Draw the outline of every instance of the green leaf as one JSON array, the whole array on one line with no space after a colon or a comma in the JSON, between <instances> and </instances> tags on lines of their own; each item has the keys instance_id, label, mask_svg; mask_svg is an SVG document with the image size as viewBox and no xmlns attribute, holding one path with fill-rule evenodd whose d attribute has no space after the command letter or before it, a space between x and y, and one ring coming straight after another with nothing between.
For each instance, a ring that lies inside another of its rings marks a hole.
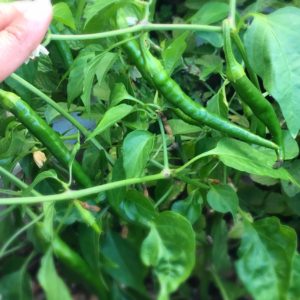
<instances>
[{"instance_id":1,"label":"green leaf","mask_svg":"<svg viewBox=\"0 0 300 300\"><path fill-rule=\"evenodd\" d=\"M237 263L237 270L240 278L254 299L260 300L263 299L270 299L275 300L286 299L288 288L289 290L290 281L293 268L293 258L296 253L296 249L297 237L295 231L291 228L281 224L277 218L273 217L263 219L252 224L247 222L244 225L244 232L240 249L240 258Z\"/></svg>"},{"instance_id":2,"label":"green leaf","mask_svg":"<svg viewBox=\"0 0 300 300\"><path fill-rule=\"evenodd\" d=\"M217 22L222 20L227 17L229 11L229 7L228 4L221 2L211 1L205 4L188 20L192 22L190 23L198 24L202 24L209 25Z\"/></svg>"},{"instance_id":3,"label":"green leaf","mask_svg":"<svg viewBox=\"0 0 300 300\"><path fill-rule=\"evenodd\" d=\"M282 184L283 190L288 196L289 197L294 197L296 194L300 193L300 186L297 184L290 182L282 181L281 184ZM293 160L293 161L286 164L286 167L289 172L292 176L294 178L295 178L297 182L300 182L300 160Z\"/></svg>"},{"instance_id":4,"label":"green leaf","mask_svg":"<svg viewBox=\"0 0 300 300\"><path fill-rule=\"evenodd\" d=\"M95 56L95 52L87 48L80 52L80 53L74 61L74 62L71 67L68 83L67 87L68 101L69 106L74 100L75 99L82 94L84 83L83 85L85 73L87 72L87 70L89 62L93 60Z\"/></svg>"},{"instance_id":5,"label":"green leaf","mask_svg":"<svg viewBox=\"0 0 300 300\"><path fill-rule=\"evenodd\" d=\"M91 179L98 178L95 176L99 176L103 171L106 167L107 163L104 151L98 151L100 150L93 146L90 146L85 150L83 155L82 164L83 168L87 174Z\"/></svg>"},{"instance_id":6,"label":"green leaf","mask_svg":"<svg viewBox=\"0 0 300 300\"><path fill-rule=\"evenodd\" d=\"M216 186L212 186L207 195L207 200L212 209L213 209L218 212L222 213L226 213L230 212L235 220L236 220L238 209L238 203L239 201L236 193L230 186L226 185L214 185Z\"/></svg>"},{"instance_id":7,"label":"green leaf","mask_svg":"<svg viewBox=\"0 0 300 300\"><path fill-rule=\"evenodd\" d=\"M60 182L60 181L57 176L57 173L53 170L49 169L51 170L47 170L40 173L36 176L31 184L25 189L24 188L24 193L28 195L31 193L31 192L35 187L37 185L41 182L47 179L51 178L56 181Z\"/></svg>"},{"instance_id":8,"label":"green leaf","mask_svg":"<svg viewBox=\"0 0 300 300\"><path fill-rule=\"evenodd\" d=\"M102 244L102 251L105 258L108 262L105 266L106 271L115 279L120 283L126 286L131 287L141 292L145 292L145 288L143 282L146 274L146 270L139 258L138 252L136 247L126 239L122 239L120 236L113 232L109 232L106 236Z\"/></svg>"},{"instance_id":9,"label":"green leaf","mask_svg":"<svg viewBox=\"0 0 300 300\"><path fill-rule=\"evenodd\" d=\"M157 213L155 209L154 205L151 199L147 198L141 193L135 190L131 190L126 192L125 199L120 204L120 209L123 210L128 220L144 225L149 226L152 220L156 217Z\"/></svg>"},{"instance_id":10,"label":"green leaf","mask_svg":"<svg viewBox=\"0 0 300 300\"><path fill-rule=\"evenodd\" d=\"M71 11L70 8L67 3L63 2L60 2L53 5L53 19L65 25L70 27L70 28L75 30L76 28L75 21Z\"/></svg>"},{"instance_id":11,"label":"green leaf","mask_svg":"<svg viewBox=\"0 0 300 300\"><path fill-rule=\"evenodd\" d=\"M109 203L117 213L122 214L122 212L120 209L120 204L121 202L124 198L126 191L126 187L119 187L121 188L114 189L107 191L108 201ZM126 177L125 171L123 165L123 160L122 155L121 157L117 159L113 167L112 173L111 178L112 176L111 182L125 179Z\"/></svg>"},{"instance_id":12,"label":"green leaf","mask_svg":"<svg viewBox=\"0 0 300 300\"><path fill-rule=\"evenodd\" d=\"M255 148L246 143L229 138L225 138L220 140L216 148L208 152L207 154L212 155L217 155L218 157L225 165L241 171L253 174L286 180L290 180L297 184L296 180L291 176L287 170L282 167L278 169L274 169L273 166L276 160L276 156L274 151L270 150L260 147Z\"/></svg>"},{"instance_id":13,"label":"green leaf","mask_svg":"<svg viewBox=\"0 0 300 300\"><path fill-rule=\"evenodd\" d=\"M226 222L220 217L219 218L215 218L213 222L211 234L213 242L211 256L212 254L212 259L213 265L216 270L216 271L225 273L231 266L229 253L228 255L228 241L227 243L228 235L228 231Z\"/></svg>"},{"instance_id":14,"label":"green leaf","mask_svg":"<svg viewBox=\"0 0 300 300\"><path fill-rule=\"evenodd\" d=\"M165 70L170 74L172 74L187 46L186 41L187 36L188 38L189 32L185 32L174 39L167 47L162 53L163 63L165 67Z\"/></svg>"},{"instance_id":15,"label":"green leaf","mask_svg":"<svg viewBox=\"0 0 300 300\"><path fill-rule=\"evenodd\" d=\"M116 84L115 84L112 90L110 97L110 106L115 106L124 100L137 100L129 94L126 89L125 85L122 83L118 83Z\"/></svg>"},{"instance_id":16,"label":"green leaf","mask_svg":"<svg viewBox=\"0 0 300 300\"><path fill-rule=\"evenodd\" d=\"M47 297L47 300L53 300L62 299L71 300L72 298L65 284L61 278L57 273L55 267L51 250L48 250L41 260L41 266L38 273L38 280L42 287Z\"/></svg>"},{"instance_id":17,"label":"green leaf","mask_svg":"<svg viewBox=\"0 0 300 300\"><path fill-rule=\"evenodd\" d=\"M99 225L96 218L91 211L90 211L83 207L80 201L78 200L74 200L74 205L79 213L83 221L86 225L90 227L91 227L99 236L102 231L102 230Z\"/></svg>"},{"instance_id":18,"label":"green leaf","mask_svg":"<svg viewBox=\"0 0 300 300\"><path fill-rule=\"evenodd\" d=\"M150 157L154 144L154 138L151 133L146 131L137 130L128 134L124 140L123 145L123 164L127 178L136 177L142 176L144 173L146 165Z\"/></svg>"},{"instance_id":19,"label":"green leaf","mask_svg":"<svg viewBox=\"0 0 300 300\"><path fill-rule=\"evenodd\" d=\"M101 262L102 264L99 254L102 249L100 250L99 234L92 230L88 227L83 224L79 226L79 229L78 236L80 248L80 252L82 255L82 257L91 268L93 270L95 270L95 273L101 274L101 267L102 269Z\"/></svg>"},{"instance_id":20,"label":"green leaf","mask_svg":"<svg viewBox=\"0 0 300 300\"><path fill-rule=\"evenodd\" d=\"M18 270L14 272L7 274L4 276L0 278L0 298L4 300L7 299L29 300L33 299L32 290L30 279L30 278L26 270L28 262L27 260L24 265Z\"/></svg>"},{"instance_id":21,"label":"green leaf","mask_svg":"<svg viewBox=\"0 0 300 300\"><path fill-rule=\"evenodd\" d=\"M120 1L118 0L99 0L95 1L89 2L84 11L85 24L87 24L90 20L104 9L110 5L114 3Z\"/></svg>"},{"instance_id":22,"label":"green leaf","mask_svg":"<svg viewBox=\"0 0 300 300\"><path fill-rule=\"evenodd\" d=\"M198 190L194 190L186 199L177 201L172 205L172 211L174 211L181 214L182 215L186 218L193 224L197 221L198 221L202 213L203 198Z\"/></svg>"},{"instance_id":23,"label":"green leaf","mask_svg":"<svg viewBox=\"0 0 300 300\"><path fill-rule=\"evenodd\" d=\"M180 119L172 119L168 121L168 123L170 126L172 130L173 135L180 135L196 133L203 131L204 130L200 127L189 124Z\"/></svg>"},{"instance_id":24,"label":"green leaf","mask_svg":"<svg viewBox=\"0 0 300 300\"><path fill-rule=\"evenodd\" d=\"M199 64L201 68L200 77L199 75L200 80L205 81L213 74L217 73L218 74L222 73L223 63L220 57L212 54L213 55L205 55L201 56L196 62L198 66ZM219 92L216 96L221 94ZM226 107L228 110L227 106L227 102ZM222 100L221 97L220 100ZM223 97L224 99L224 94Z\"/></svg>"},{"instance_id":25,"label":"green leaf","mask_svg":"<svg viewBox=\"0 0 300 300\"><path fill-rule=\"evenodd\" d=\"M268 195L264 200L264 209L263 207L264 212L271 215L274 214L284 214L284 213L287 209L289 197L288 199L285 195L278 193L270 192L272 193L268 193Z\"/></svg>"},{"instance_id":26,"label":"green leaf","mask_svg":"<svg viewBox=\"0 0 300 300\"><path fill-rule=\"evenodd\" d=\"M300 291L300 284L299 286L300 278L300 256L298 252L293 258L292 267L290 286L289 287L287 297L288 300L297 300L299 299Z\"/></svg>"},{"instance_id":27,"label":"green leaf","mask_svg":"<svg viewBox=\"0 0 300 300\"><path fill-rule=\"evenodd\" d=\"M154 272L158 279L160 284L159 300L169 299L169 295L177 289L179 285L187 279L193 269L195 260L195 234L191 225L184 217L174 212L167 211L160 214L154 221L149 234L142 244L141 253L142 259L145 265L154 267Z\"/></svg>"},{"instance_id":28,"label":"green leaf","mask_svg":"<svg viewBox=\"0 0 300 300\"><path fill-rule=\"evenodd\" d=\"M199 32L196 34L196 38L197 44L201 45L205 42L206 42L212 45L217 48L218 48L222 47L223 43L223 39L221 34L216 32L206 32L202 31L204 32Z\"/></svg>"},{"instance_id":29,"label":"green leaf","mask_svg":"<svg viewBox=\"0 0 300 300\"><path fill-rule=\"evenodd\" d=\"M285 152L285 160L290 160L296 158L299 154L299 147L297 141L294 140L291 136L289 132L290 131L284 130L283 133L284 144Z\"/></svg>"},{"instance_id":30,"label":"green leaf","mask_svg":"<svg viewBox=\"0 0 300 300\"><path fill-rule=\"evenodd\" d=\"M90 112L90 105L92 88L93 88L94 81L95 75L97 78L99 86L101 84L103 79L114 63L117 57L116 53L109 52L105 52L96 56L92 59L88 65L84 70L83 92L81 98L88 112L89 110Z\"/></svg>"},{"instance_id":31,"label":"green leaf","mask_svg":"<svg viewBox=\"0 0 300 300\"><path fill-rule=\"evenodd\" d=\"M229 9L228 4L220 2L211 1L201 6L201 8L188 20L193 24L202 24L207 25L215 23L222 20L227 17ZM203 43L203 40L211 44L215 47L219 48L223 45L223 41L222 37L220 33L212 32L199 32L196 34L197 42Z\"/></svg>"},{"instance_id":32,"label":"green leaf","mask_svg":"<svg viewBox=\"0 0 300 300\"><path fill-rule=\"evenodd\" d=\"M119 105L111 108L106 111L101 120L96 127L93 132L89 135L88 140L98 135L118 122L132 112L133 108L132 106L125 104L121 104Z\"/></svg>"},{"instance_id":33,"label":"green leaf","mask_svg":"<svg viewBox=\"0 0 300 300\"><path fill-rule=\"evenodd\" d=\"M300 44L295 42L300 39L300 30L293 30L300 27L300 9L293 7L285 7L267 15L256 14L254 20L245 35L245 42L246 48L250 62L257 74L262 77L265 88L276 100L279 104L292 136L295 137L300 129L300 125L298 117L300 113L300 105L298 97L300 90L299 82L300 70Z\"/></svg>"},{"instance_id":34,"label":"green leaf","mask_svg":"<svg viewBox=\"0 0 300 300\"><path fill-rule=\"evenodd\" d=\"M218 93L213 96L207 103L207 109L208 111L221 117L222 118L227 118L228 116L228 110L229 110L225 92L223 88L221 88L218 92Z\"/></svg>"},{"instance_id":35,"label":"green leaf","mask_svg":"<svg viewBox=\"0 0 300 300\"><path fill-rule=\"evenodd\" d=\"M278 183L278 179L276 179L264 176L256 175L251 175L250 177L252 181L253 181L262 185L269 186L270 186L274 185Z\"/></svg>"}]
</instances>

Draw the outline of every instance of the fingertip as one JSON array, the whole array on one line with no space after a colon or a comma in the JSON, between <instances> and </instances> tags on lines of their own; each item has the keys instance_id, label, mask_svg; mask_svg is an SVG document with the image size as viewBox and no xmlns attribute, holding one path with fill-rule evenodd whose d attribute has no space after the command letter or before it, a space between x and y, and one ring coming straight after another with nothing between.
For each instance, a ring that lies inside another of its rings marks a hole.
<instances>
[{"instance_id":1,"label":"fingertip","mask_svg":"<svg viewBox=\"0 0 300 300\"><path fill-rule=\"evenodd\" d=\"M33 2L29 1L15 2L10 4L17 12L9 21L0 33L0 51L1 55L0 60L0 65L4 66L0 69L0 81L2 80L12 72L28 58L30 54L40 43L48 29L52 16L52 7L49 0L38 0Z\"/></svg>"},{"instance_id":2,"label":"fingertip","mask_svg":"<svg viewBox=\"0 0 300 300\"><path fill-rule=\"evenodd\" d=\"M25 11L24 14L24 18L25 18L31 22L36 22L40 24L47 24L48 27L52 17L52 6L50 1L48 0L37 0L32 2L31 2L28 7Z\"/></svg>"}]
</instances>

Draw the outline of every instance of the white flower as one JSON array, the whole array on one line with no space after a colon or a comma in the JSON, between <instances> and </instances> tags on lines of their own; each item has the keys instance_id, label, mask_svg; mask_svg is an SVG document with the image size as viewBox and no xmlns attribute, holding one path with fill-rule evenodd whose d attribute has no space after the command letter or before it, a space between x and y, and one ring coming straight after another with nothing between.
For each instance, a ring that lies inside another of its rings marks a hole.
<instances>
[{"instance_id":1,"label":"white flower","mask_svg":"<svg viewBox=\"0 0 300 300\"><path fill-rule=\"evenodd\" d=\"M25 62L26 64L28 63L30 59L35 59L35 58L40 56L41 55L48 55L49 53L49 52L44 46L40 44L37 48L33 51Z\"/></svg>"}]
</instances>

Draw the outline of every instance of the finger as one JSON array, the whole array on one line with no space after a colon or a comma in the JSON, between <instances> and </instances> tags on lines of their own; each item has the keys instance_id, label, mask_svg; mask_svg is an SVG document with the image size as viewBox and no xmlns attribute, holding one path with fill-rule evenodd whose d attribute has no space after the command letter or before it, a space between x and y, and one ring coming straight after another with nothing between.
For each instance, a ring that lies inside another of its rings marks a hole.
<instances>
[{"instance_id":1,"label":"finger","mask_svg":"<svg viewBox=\"0 0 300 300\"><path fill-rule=\"evenodd\" d=\"M2 80L18 68L28 57L31 53L39 44L46 32L52 17L52 8L50 2L47 0L45 1L39 0L34 2L18 2L13 4L14 9L18 12L13 11L12 9L13 19L6 18L6 20L10 20L10 21L6 26L0 33L0 64L1 68L0 73L0 81Z\"/></svg>"},{"instance_id":2,"label":"finger","mask_svg":"<svg viewBox=\"0 0 300 300\"><path fill-rule=\"evenodd\" d=\"M16 8L16 7L10 4L2 3L0 3L0 30L1 30L6 27L10 23L20 15L20 13Z\"/></svg>"}]
</instances>

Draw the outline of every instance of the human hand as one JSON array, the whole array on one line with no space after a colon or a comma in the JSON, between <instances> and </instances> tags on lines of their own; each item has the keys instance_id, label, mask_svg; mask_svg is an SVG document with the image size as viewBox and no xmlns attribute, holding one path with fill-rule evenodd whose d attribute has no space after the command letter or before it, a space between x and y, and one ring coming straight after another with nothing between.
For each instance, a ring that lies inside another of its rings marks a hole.
<instances>
[{"instance_id":1,"label":"human hand","mask_svg":"<svg viewBox=\"0 0 300 300\"><path fill-rule=\"evenodd\" d=\"M39 45L47 30L52 17L52 7L49 0L38 0L34 1L22 1L10 3L0 3L0 82L3 80L18 68L30 55L35 48Z\"/></svg>"}]
</instances>

